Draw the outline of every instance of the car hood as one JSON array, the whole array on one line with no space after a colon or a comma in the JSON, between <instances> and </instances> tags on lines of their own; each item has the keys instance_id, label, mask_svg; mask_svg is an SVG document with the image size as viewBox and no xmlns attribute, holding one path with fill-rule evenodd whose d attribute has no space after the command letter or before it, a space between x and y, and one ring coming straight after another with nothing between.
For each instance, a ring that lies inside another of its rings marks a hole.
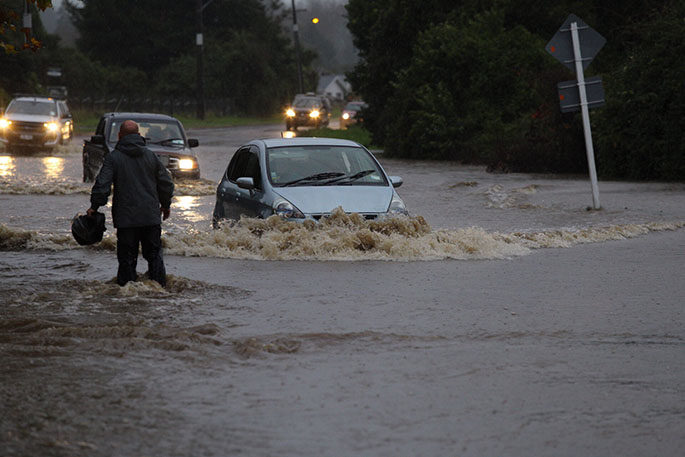
<instances>
[{"instance_id":1,"label":"car hood","mask_svg":"<svg viewBox=\"0 0 685 457\"><path fill-rule=\"evenodd\" d=\"M45 115L24 114L20 113L9 113L4 116L5 118L13 121L30 122L42 123L47 122L52 122L56 120L56 117L53 117Z\"/></svg>"},{"instance_id":2,"label":"car hood","mask_svg":"<svg viewBox=\"0 0 685 457\"><path fill-rule=\"evenodd\" d=\"M164 155L177 156L194 156L194 154L190 148L182 147L184 148L173 147L169 147L157 144L149 144L149 142L146 146L148 149L156 154Z\"/></svg>"},{"instance_id":3,"label":"car hood","mask_svg":"<svg viewBox=\"0 0 685 457\"><path fill-rule=\"evenodd\" d=\"M370 213L386 213L394 194L391 186L358 186L348 185L346 186L306 186L273 188L275 192L292 203L305 214L322 214L329 213L338 207L342 207L345 212Z\"/></svg>"},{"instance_id":4,"label":"car hood","mask_svg":"<svg viewBox=\"0 0 685 457\"><path fill-rule=\"evenodd\" d=\"M175 147L170 147L157 144L152 144L148 143L144 146L152 152L158 155L166 155L174 157L179 156L183 156L194 157L195 155L190 148L185 147L181 148ZM109 149L113 151L116 146L116 143L109 142Z\"/></svg>"}]
</instances>

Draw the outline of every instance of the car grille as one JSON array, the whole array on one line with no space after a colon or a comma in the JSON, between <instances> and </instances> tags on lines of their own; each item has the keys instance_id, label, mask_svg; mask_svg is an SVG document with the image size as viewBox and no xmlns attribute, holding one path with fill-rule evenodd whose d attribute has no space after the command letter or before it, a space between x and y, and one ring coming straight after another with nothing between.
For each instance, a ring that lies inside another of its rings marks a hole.
<instances>
[{"instance_id":1,"label":"car grille","mask_svg":"<svg viewBox=\"0 0 685 457\"><path fill-rule=\"evenodd\" d=\"M43 123L38 123L23 121L12 121L12 130L16 131L29 132L44 132L44 127Z\"/></svg>"},{"instance_id":2,"label":"car grille","mask_svg":"<svg viewBox=\"0 0 685 457\"><path fill-rule=\"evenodd\" d=\"M367 220L373 220L378 218L378 214L374 213L361 213L362 216ZM325 214L315 214L311 215L312 218L318 221L323 218L327 218L331 214L327 213ZM352 214L350 213L345 213L348 214Z\"/></svg>"},{"instance_id":3,"label":"car grille","mask_svg":"<svg viewBox=\"0 0 685 457\"><path fill-rule=\"evenodd\" d=\"M170 161L169 156L161 154L157 154L157 156L165 167L169 168L170 166Z\"/></svg>"}]
</instances>

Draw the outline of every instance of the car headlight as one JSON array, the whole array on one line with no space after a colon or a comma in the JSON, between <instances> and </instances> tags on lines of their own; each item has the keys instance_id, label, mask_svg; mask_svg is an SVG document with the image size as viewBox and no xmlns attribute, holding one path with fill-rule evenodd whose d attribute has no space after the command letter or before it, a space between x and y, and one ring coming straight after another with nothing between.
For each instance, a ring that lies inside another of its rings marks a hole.
<instances>
[{"instance_id":1,"label":"car headlight","mask_svg":"<svg viewBox=\"0 0 685 457\"><path fill-rule=\"evenodd\" d=\"M44 123L44 126L48 131L55 132L58 130L58 126L57 123L53 122L48 122L50 123Z\"/></svg>"},{"instance_id":2,"label":"car headlight","mask_svg":"<svg viewBox=\"0 0 685 457\"><path fill-rule=\"evenodd\" d=\"M184 170L189 170L195 168L196 168L196 163L194 160L190 159L180 159L178 163L179 169Z\"/></svg>"},{"instance_id":3,"label":"car headlight","mask_svg":"<svg viewBox=\"0 0 685 457\"><path fill-rule=\"evenodd\" d=\"M294 117L296 113L295 112L293 109L289 109L286 111L286 115L289 117Z\"/></svg>"},{"instance_id":4,"label":"car headlight","mask_svg":"<svg viewBox=\"0 0 685 457\"><path fill-rule=\"evenodd\" d=\"M394 192L391 202L388 208L388 213L408 215L408 212L404 203L397 193Z\"/></svg>"},{"instance_id":5,"label":"car headlight","mask_svg":"<svg viewBox=\"0 0 685 457\"><path fill-rule=\"evenodd\" d=\"M318 118L320 116L320 112L317 110L312 110L309 115L312 118Z\"/></svg>"},{"instance_id":6,"label":"car headlight","mask_svg":"<svg viewBox=\"0 0 685 457\"><path fill-rule=\"evenodd\" d=\"M342 118L345 120L348 120L350 117L349 113L346 112L342 114Z\"/></svg>"},{"instance_id":7,"label":"car headlight","mask_svg":"<svg viewBox=\"0 0 685 457\"><path fill-rule=\"evenodd\" d=\"M4 129L8 128L11 124L12 122L6 119L0 119L0 129Z\"/></svg>"},{"instance_id":8,"label":"car headlight","mask_svg":"<svg viewBox=\"0 0 685 457\"><path fill-rule=\"evenodd\" d=\"M297 219L301 219L305 218L304 214L298 209L288 201L282 198L277 198L274 202L272 206L274 213L284 218L288 218L289 219L293 218Z\"/></svg>"}]
</instances>

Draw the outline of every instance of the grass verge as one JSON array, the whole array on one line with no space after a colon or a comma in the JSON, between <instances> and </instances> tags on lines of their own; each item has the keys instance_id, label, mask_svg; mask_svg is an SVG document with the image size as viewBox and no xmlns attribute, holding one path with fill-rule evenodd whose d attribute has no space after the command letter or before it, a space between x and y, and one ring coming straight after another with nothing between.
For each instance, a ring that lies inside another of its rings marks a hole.
<instances>
[{"instance_id":1,"label":"grass verge","mask_svg":"<svg viewBox=\"0 0 685 457\"><path fill-rule=\"evenodd\" d=\"M182 115L173 116L180 120L186 129L211 128L246 125L259 125L279 123L284 123L282 114L278 114L268 117L251 117L229 116L218 116L208 115L203 121L194 117ZM72 112L74 119L75 130L79 133L93 133L103 113L94 113L87 111L82 111L76 110Z\"/></svg>"},{"instance_id":2,"label":"grass verge","mask_svg":"<svg viewBox=\"0 0 685 457\"><path fill-rule=\"evenodd\" d=\"M369 149L383 149L376 146L371 143L371 135L369 131L358 125L353 125L346 129L340 130L326 128L298 131L297 135L304 137L319 137L343 139L354 141L361 144Z\"/></svg>"}]
</instances>

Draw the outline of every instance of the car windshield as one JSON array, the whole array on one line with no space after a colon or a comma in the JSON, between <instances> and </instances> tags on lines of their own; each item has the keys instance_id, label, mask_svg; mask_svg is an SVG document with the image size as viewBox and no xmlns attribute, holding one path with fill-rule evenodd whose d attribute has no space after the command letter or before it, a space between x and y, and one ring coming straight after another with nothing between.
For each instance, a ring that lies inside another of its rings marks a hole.
<instances>
[{"instance_id":1,"label":"car windshield","mask_svg":"<svg viewBox=\"0 0 685 457\"><path fill-rule=\"evenodd\" d=\"M318 99L308 98L302 98L295 101L294 106L298 108L314 108L320 106L321 104Z\"/></svg>"},{"instance_id":2,"label":"car windshield","mask_svg":"<svg viewBox=\"0 0 685 457\"><path fill-rule=\"evenodd\" d=\"M7 107L7 114L13 114L11 113L51 116L57 116L57 110L54 102L40 101L15 100Z\"/></svg>"},{"instance_id":3,"label":"car windshield","mask_svg":"<svg viewBox=\"0 0 685 457\"><path fill-rule=\"evenodd\" d=\"M142 120L132 119L138 123L140 135L146 138L148 143L162 143L168 145L184 146L184 140L179 123L172 120ZM118 135L121 123L127 119L120 119L112 122L109 137L109 141L115 143L118 141Z\"/></svg>"},{"instance_id":4,"label":"car windshield","mask_svg":"<svg viewBox=\"0 0 685 457\"><path fill-rule=\"evenodd\" d=\"M267 162L269 178L274 187L312 185L387 185L387 181L378 164L366 150L360 147L338 146L291 146L271 148L267 148Z\"/></svg>"}]
</instances>

